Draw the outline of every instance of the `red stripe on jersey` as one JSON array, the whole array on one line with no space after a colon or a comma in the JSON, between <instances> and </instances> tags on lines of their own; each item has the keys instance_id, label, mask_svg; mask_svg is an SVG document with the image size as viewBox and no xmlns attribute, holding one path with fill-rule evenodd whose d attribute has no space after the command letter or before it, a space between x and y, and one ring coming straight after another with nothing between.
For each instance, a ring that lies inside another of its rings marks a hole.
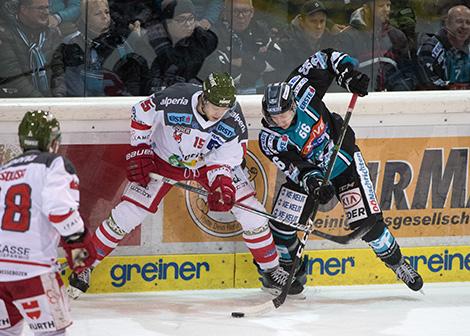
<instances>
[{"instance_id":1,"label":"red stripe on jersey","mask_svg":"<svg viewBox=\"0 0 470 336\"><path fill-rule=\"evenodd\" d=\"M241 143L241 145L243 149L243 156L245 156L247 151L247 146L246 142L242 142L244 143Z\"/></svg>"},{"instance_id":2,"label":"red stripe on jersey","mask_svg":"<svg viewBox=\"0 0 470 336\"><path fill-rule=\"evenodd\" d=\"M19 264L30 265L34 266L51 267L51 265L47 264L40 263L34 262L22 261L18 260L0 259L0 262L10 263Z\"/></svg>"},{"instance_id":3,"label":"red stripe on jersey","mask_svg":"<svg viewBox=\"0 0 470 336\"><path fill-rule=\"evenodd\" d=\"M114 243L118 243L122 240L121 239L117 239L109 234L106 230L101 224L98 229L99 229L102 234L110 241Z\"/></svg>"},{"instance_id":4,"label":"red stripe on jersey","mask_svg":"<svg viewBox=\"0 0 470 336\"><path fill-rule=\"evenodd\" d=\"M73 214L75 210L70 210L69 212L63 215L49 215L49 221L56 224L59 223L63 222L65 220Z\"/></svg>"},{"instance_id":5,"label":"red stripe on jersey","mask_svg":"<svg viewBox=\"0 0 470 336\"><path fill-rule=\"evenodd\" d=\"M248 243L258 243L260 242L269 240L271 237L271 232L269 232L265 235L257 238L251 239L244 237L244 240Z\"/></svg>"},{"instance_id":6,"label":"red stripe on jersey","mask_svg":"<svg viewBox=\"0 0 470 336\"><path fill-rule=\"evenodd\" d=\"M131 128L138 130L147 130L151 129L151 126L139 123L133 120L131 122Z\"/></svg>"}]
</instances>

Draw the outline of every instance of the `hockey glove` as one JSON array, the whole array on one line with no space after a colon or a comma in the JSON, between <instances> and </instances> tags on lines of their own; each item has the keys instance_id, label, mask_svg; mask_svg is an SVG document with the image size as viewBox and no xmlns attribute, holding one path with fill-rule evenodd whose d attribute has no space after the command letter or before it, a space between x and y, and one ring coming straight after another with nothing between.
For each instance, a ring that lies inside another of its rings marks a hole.
<instances>
[{"instance_id":1,"label":"hockey glove","mask_svg":"<svg viewBox=\"0 0 470 336\"><path fill-rule=\"evenodd\" d=\"M362 97L367 95L368 93L368 87L370 79L367 75L362 73L355 70L353 70L348 72L345 76L346 78L344 79L346 87L351 93L355 93Z\"/></svg>"},{"instance_id":2,"label":"hockey glove","mask_svg":"<svg viewBox=\"0 0 470 336\"><path fill-rule=\"evenodd\" d=\"M218 212L226 212L231 210L235 202L235 196L236 190L234 186L231 178L225 175L218 175L209 187L208 202L208 206L210 210Z\"/></svg>"},{"instance_id":3,"label":"hockey glove","mask_svg":"<svg viewBox=\"0 0 470 336\"><path fill-rule=\"evenodd\" d=\"M311 175L306 177L303 183L305 191L309 194L313 194L318 200L321 205L325 204L329 202L335 195L335 189L329 180L326 184L322 185L323 180L314 175Z\"/></svg>"},{"instance_id":4,"label":"hockey glove","mask_svg":"<svg viewBox=\"0 0 470 336\"><path fill-rule=\"evenodd\" d=\"M95 262L97 255L95 248L92 242L92 238L86 227L84 232L71 235L72 236L62 237L62 245L66 253L66 258L69 266L74 272L78 273L82 272L86 268L91 267L94 262Z\"/></svg>"},{"instance_id":5,"label":"hockey glove","mask_svg":"<svg viewBox=\"0 0 470 336\"><path fill-rule=\"evenodd\" d=\"M127 170L127 176L128 180L132 182L136 182L145 187L147 186L150 181L149 173L156 171L155 156L154 152L149 145L145 144L141 144L133 148L126 154Z\"/></svg>"}]
</instances>

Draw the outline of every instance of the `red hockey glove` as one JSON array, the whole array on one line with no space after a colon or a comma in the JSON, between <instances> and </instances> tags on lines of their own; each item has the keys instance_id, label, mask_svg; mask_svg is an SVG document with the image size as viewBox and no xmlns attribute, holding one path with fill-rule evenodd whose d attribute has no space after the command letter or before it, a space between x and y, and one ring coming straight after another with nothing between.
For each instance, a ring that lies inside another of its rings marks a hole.
<instances>
[{"instance_id":1,"label":"red hockey glove","mask_svg":"<svg viewBox=\"0 0 470 336\"><path fill-rule=\"evenodd\" d=\"M208 204L209 209L213 211L220 212L226 212L231 210L235 202L235 196L236 190L234 186L230 177L223 175L218 175L213 182L209 187Z\"/></svg>"},{"instance_id":2,"label":"red hockey glove","mask_svg":"<svg viewBox=\"0 0 470 336\"><path fill-rule=\"evenodd\" d=\"M86 228L85 231L82 233L75 234L67 237L62 237L62 244L64 249L66 253L66 258L69 266L74 272L78 273L82 272L86 268L91 267L96 259L97 255L95 248L92 242L92 238L88 230Z\"/></svg>"},{"instance_id":3,"label":"red hockey glove","mask_svg":"<svg viewBox=\"0 0 470 336\"><path fill-rule=\"evenodd\" d=\"M145 187L147 186L150 181L149 173L155 171L156 171L155 156L154 152L149 145L145 144L141 144L132 148L126 155L127 169L127 176L128 180L132 182L136 182Z\"/></svg>"}]
</instances>

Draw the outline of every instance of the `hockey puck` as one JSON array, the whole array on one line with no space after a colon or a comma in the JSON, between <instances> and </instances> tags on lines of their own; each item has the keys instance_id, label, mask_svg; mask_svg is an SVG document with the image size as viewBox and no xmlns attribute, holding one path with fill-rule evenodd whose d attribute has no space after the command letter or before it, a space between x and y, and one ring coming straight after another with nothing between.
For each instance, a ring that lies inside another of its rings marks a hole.
<instances>
[{"instance_id":1,"label":"hockey puck","mask_svg":"<svg viewBox=\"0 0 470 336\"><path fill-rule=\"evenodd\" d=\"M233 312L232 311L231 316L235 318L240 318L245 316L246 315L242 312Z\"/></svg>"}]
</instances>

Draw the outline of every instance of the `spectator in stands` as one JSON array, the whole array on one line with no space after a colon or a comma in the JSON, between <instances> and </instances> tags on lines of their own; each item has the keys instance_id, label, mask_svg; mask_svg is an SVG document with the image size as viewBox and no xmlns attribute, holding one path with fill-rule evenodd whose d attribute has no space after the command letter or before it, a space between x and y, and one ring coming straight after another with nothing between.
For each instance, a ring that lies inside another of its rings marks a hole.
<instances>
[{"instance_id":1,"label":"spectator in stands","mask_svg":"<svg viewBox=\"0 0 470 336\"><path fill-rule=\"evenodd\" d=\"M279 44L285 56L286 63L285 67L289 71L303 63L309 56L322 49L332 47L334 36L330 33L326 27L327 19L327 11L322 2L315 0L308 0L303 5L299 14L292 20L287 29L285 35L281 37ZM282 78L286 77L290 73L286 73Z\"/></svg>"},{"instance_id":2,"label":"spectator in stands","mask_svg":"<svg viewBox=\"0 0 470 336\"><path fill-rule=\"evenodd\" d=\"M470 11L469 7L462 5L458 5L449 9L447 16L444 22L444 27L436 34L429 34L424 40L418 51L418 59L427 76L426 77L425 88L450 89L470 89Z\"/></svg>"},{"instance_id":3,"label":"spectator in stands","mask_svg":"<svg viewBox=\"0 0 470 336\"><path fill-rule=\"evenodd\" d=\"M191 82L201 84L203 83L199 78L199 72L206 58L216 49L218 41L216 34L213 31L204 29L196 25L195 8L191 0L177 0L176 6L171 9L171 13L165 21L165 25L168 36L168 41L161 40L165 47L157 47L157 56L154 61L151 68L151 73L150 92L155 92L178 82Z\"/></svg>"},{"instance_id":4,"label":"spectator in stands","mask_svg":"<svg viewBox=\"0 0 470 336\"><path fill-rule=\"evenodd\" d=\"M220 16L224 5L224 0L192 0L195 9L196 25L206 30L210 29L220 20ZM157 15L161 11L173 11L174 6L177 4L177 0L155 0L155 4L157 11ZM163 14L164 17L168 15Z\"/></svg>"},{"instance_id":5,"label":"spectator in stands","mask_svg":"<svg viewBox=\"0 0 470 336\"><path fill-rule=\"evenodd\" d=\"M0 97L37 97L50 96L50 78L49 63L53 51L60 41L58 31L48 27L49 17L49 5L48 0L7 0L3 2L2 15L0 19L0 26L4 29L0 30L1 47L0 52Z\"/></svg>"},{"instance_id":6,"label":"spectator in stands","mask_svg":"<svg viewBox=\"0 0 470 336\"><path fill-rule=\"evenodd\" d=\"M222 22L218 25L216 30L219 38L219 46L217 51L210 63L213 67L205 72L220 71L226 71L230 67L232 75L235 79L239 93L244 94L261 93L264 89L264 83L281 80L280 74L276 70L283 68L283 56L279 45L273 41L268 28L265 22L255 18L255 10L253 6L252 0L232 0L225 0Z\"/></svg>"},{"instance_id":7,"label":"spectator in stands","mask_svg":"<svg viewBox=\"0 0 470 336\"><path fill-rule=\"evenodd\" d=\"M336 47L356 58L359 62L359 67L362 72L368 73L372 79L369 90L379 91L388 90L413 90L416 84L415 76L412 66L407 39L404 33L390 24L389 20L391 0L368 0L351 15L350 25L336 36Z\"/></svg>"},{"instance_id":8,"label":"spectator in stands","mask_svg":"<svg viewBox=\"0 0 470 336\"><path fill-rule=\"evenodd\" d=\"M75 24L78 19L80 15L80 0L50 0L49 3L50 8L49 23L49 27L55 28L59 27L62 33L63 34L67 34L73 31Z\"/></svg>"},{"instance_id":9,"label":"spectator in stands","mask_svg":"<svg viewBox=\"0 0 470 336\"><path fill-rule=\"evenodd\" d=\"M128 43L113 28L107 0L82 0L81 7L81 13L78 30L64 38L64 42L60 46L55 53L52 65L53 76L52 81L52 89L54 96L109 96L132 95L144 95L146 84L148 80L148 65L144 58L136 54Z\"/></svg>"}]
</instances>

